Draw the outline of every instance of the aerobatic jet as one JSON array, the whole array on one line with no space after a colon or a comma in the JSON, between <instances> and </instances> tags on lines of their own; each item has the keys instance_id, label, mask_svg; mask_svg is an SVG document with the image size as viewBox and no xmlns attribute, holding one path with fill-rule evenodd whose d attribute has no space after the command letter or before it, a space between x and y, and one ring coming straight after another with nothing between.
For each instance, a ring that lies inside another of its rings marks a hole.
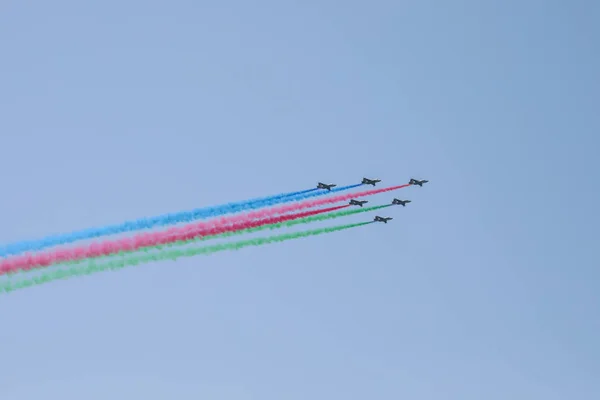
<instances>
[{"instance_id":1,"label":"aerobatic jet","mask_svg":"<svg viewBox=\"0 0 600 400\"><path fill-rule=\"evenodd\" d=\"M318 189L328 189L326 190L331 191L331 187L332 188L338 185L334 184L326 184L319 182L317 186Z\"/></svg>"},{"instance_id":2,"label":"aerobatic jet","mask_svg":"<svg viewBox=\"0 0 600 400\"><path fill-rule=\"evenodd\" d=\"M406 206L406 204L411 202L411 200L401 200L394 198L391 204L398 205Z\"/></svg>"},{"instance_id":3,"label":"aerobatic jet","mask_svg":"<svg viewBox=\"0 0 600 400\"><path fill-rule=\"evenodd\" d=\"M361 182L362 184L375 186L376 182L377 183L382 181L378 179L373 179L363 178L362 182Z\"/></svg>"},{"instance_id":4,"label":"aerobatic jet","mask_svg":"<svg viewBox=\"0 0 600 400\"><path fill-rule=\"evenodd\" d=\"M368 202L369 201L363 200L365 201L360 201L352 199L351 199L349 203L351 205L357 205L361 207L363 207L364 204Z\"/></svg>"},{"instance_id":5,"label":"aerobatic jet","mask_svg":"<svg viewBox=\"0 0 600 400\"><path fill-rule=\"evenodd\" d=\"M386 223L390 220L394 218L390 217L385 217L375 216L374 221L377 222L381 222Z\"/></svg>"},{"instance_id":6,"label":"aerobatic jet","mask_svg":"<svg viewBox=\"0 0 600 400\"><path fill-rule=\"evenodd\" d=\"M422 187L424 183L426 183L429 181L427 180L419 180L413 179L411 178L409 182L410 185L418 185Z\"/></svg>"}]
</instances>

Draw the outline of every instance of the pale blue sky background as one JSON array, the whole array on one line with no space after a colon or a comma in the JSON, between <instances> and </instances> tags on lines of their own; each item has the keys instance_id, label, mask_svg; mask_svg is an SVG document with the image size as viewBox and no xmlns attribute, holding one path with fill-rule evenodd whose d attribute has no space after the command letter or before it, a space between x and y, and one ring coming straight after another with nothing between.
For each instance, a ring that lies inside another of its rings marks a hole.
<instances>
[{"instance_id":1,"label":"pale blue sky background","mask_svg":"<svg viewBox=\"0 0 600 400\"><path fill-rule=\"evenodd\" d=\"M404 189L396 195L414 200L408 207L388 210L392 223L244 251L145 266L53 283L0 297L0 383L2 400L190 399L255 400L372 399L540 400L600 398L600 311L598 245L600 89L599 35L600 3L593 1L218 1L7 1L0 4L0 141L3 188L0 198L0 241L4 243L245 198L307 188L321 180L350 185L364 176L379 177L387 184L405 183L411 176L431 179L426 187ZM370 204L391 201L392 195L372 197Z\"/></svg>"}]
</instances>

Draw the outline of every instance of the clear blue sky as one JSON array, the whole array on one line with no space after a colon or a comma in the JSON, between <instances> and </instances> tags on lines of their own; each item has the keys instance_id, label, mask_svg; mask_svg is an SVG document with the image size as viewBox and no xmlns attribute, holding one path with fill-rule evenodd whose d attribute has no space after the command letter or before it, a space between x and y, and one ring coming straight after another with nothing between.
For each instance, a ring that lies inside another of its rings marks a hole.
<instances>
[{"instance_id":1,"label":"clear blue sky","mask_svg":"<svg viewBox=\"0 0 600 400\"><path fill-rule=\"evenodd\" d=\"M6 243L152 215L314 186L320 180L350 185L365 176L382 178L385 184L405 183L412 176L431 180L425 187L404 189L396 195L414 200L408 207L391 209L392 223L243 251L144 266L53 283L0 297L0 383L2 400L141 399L298 400L363 399L550 400L600 398L600 311L598 245L600 89L598 48L600 5L592 1L258 1L8 1L0 4L0 139L2 178L0 242ZM371 198L371 204L391 201L392 194Z\"/></svg>"}]
</instances>

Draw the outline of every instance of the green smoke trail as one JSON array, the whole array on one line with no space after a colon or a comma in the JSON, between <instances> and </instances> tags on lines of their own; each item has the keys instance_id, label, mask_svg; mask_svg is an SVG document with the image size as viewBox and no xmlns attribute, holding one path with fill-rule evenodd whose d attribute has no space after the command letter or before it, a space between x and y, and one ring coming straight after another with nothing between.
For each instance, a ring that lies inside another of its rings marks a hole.
<instances>
[{"instance_id":1,"label":"green smoke trail","mask_svg":"<svg viewBox=\"0 0 600 400\"><path fill-rule=\"evenodd\" d=\"M86 275L109 270L118 270L123 268L153 261L172 260L182 257L191 257L197 255L206 255L221 251L232 250L239 250L246 247L253 246L257 246L329 233L366 225L373 222L368 222L356 223L286 234L277 235L261 238L250 239L231 243L227 243L198 248L193 248L177 250L166 250L156 253L126 256L120 259L113 260L101 265L97 265L95 259L91 259L87 266L76 266L68 269L52 271L24 280L16 282L6 281L0 287L0 292L12 292L12 291L46 283L54 280Z\"/></svg>"}]
</instances>

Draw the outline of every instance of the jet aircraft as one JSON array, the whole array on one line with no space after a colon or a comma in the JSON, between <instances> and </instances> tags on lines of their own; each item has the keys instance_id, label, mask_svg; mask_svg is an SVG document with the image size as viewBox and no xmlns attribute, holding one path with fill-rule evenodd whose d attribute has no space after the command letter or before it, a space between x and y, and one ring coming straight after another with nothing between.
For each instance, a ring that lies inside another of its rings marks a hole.
<instances>
[{"instance_id":1,"label":"jet aircraft","mask_svg":"<svg viewBox=\"0 0 600 400\"><path fill-rule=\"evenodd\" d=\"M385 217L375 216L374 221L377 222L381 222L386 223L390 220L394 218L390 217Z\"/></svg>"},{"instance_id":2,"label":"jet aircraft","mask_svg":"<svg viewBox=\"0 0 600 400\"><path fill-rule=\"evenodd\" d=\"M368 203L369 202L365 200L361 201L356 200L352 199L351 199L349 203L351 205L357 205L361 207L366 203Z\"/></svg>"},{"instance_id":3,"label":"jet aircraft","mask_svg":"<svg viewBox=\"0 0 600 400\"><path fill-rule=\"evenodd\" d=\"M375 186L376 182L377 183L382 181L378 179L373 179L363 178L362 182L361 182L362 184Z\"/></svg>"},{"instance_id":4,"label":"jet aircraft","mask_svg":"<svg viewBox=\"0 0 600 400\"><path fill-rule=\"evenodd\" d=\"M410 185L418 185L422 187L424 183L426 183L429 181L427 180L419 180L413 179L411 178L409 182Z\"/></svg>"},{"instance_id":5,"label":"jet aircraft","mask_svg":"<svg viewBox=\"0 0 600 400\"><path fill-rule=\"evenodd\" d=\"M331 191L331 187L332 188L338 185L334 184L326 184L319 182L317 186L318 189L328 189L326 190Z\"/></svg>"},{"instance_id":6,"label":"jet aircraft","mask_svg":"<svg viewBox=\"0 0 600 400\"><path fill-rule=\"evenodd\" d=\"M391 204L398 205L406 206L406 204L411 202L411 200L401 200L394 198Z\"/></svg>"}]
</instances>

